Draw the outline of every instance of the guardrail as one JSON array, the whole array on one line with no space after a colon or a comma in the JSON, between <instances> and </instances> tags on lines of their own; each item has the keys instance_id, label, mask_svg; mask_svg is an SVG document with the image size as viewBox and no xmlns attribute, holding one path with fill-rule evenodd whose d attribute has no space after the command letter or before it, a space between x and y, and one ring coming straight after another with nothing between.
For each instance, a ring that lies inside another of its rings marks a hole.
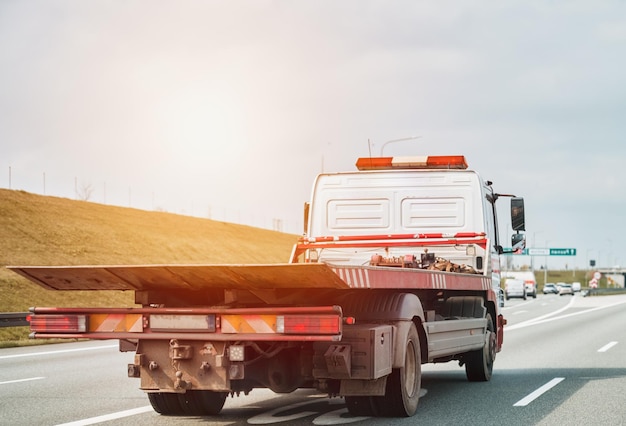
<instances>
[{"instance_id":1,"label":"guardrail","mask_svg":"<svg viewBox=\"0 0 626 426\"><path fill-rule=\"evenodd\" d=\"M581 294L583 297L592 296L613 295L618 294L626 294L626 288L604 288L588 289L582 289Z\"/></svg>"},{"instance_id":2,"label":"guardrail","mask_svg":"<svg viewBox=\"0 0 626 426\"><path fill-rule=\"evenodd\" d=\"M0 328L4 327L29 326L28 316L31 314L27 313L0 313Z\"/></svg>"}]
</instances>

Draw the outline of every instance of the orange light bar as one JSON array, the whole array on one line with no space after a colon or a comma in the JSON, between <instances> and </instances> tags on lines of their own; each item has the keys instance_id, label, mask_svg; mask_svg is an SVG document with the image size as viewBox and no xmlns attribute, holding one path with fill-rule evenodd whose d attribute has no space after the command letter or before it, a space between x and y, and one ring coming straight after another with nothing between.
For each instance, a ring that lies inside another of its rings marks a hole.
<instances>
[{"instance_id":1,"label":"orange light bar","mask_svg":"<svg viewBox=\"0 0 626 426\"><path fill-rule=\"evenodd\" d=\"M467 169L468 166L464 156L460 155L454 156L421 156L399 157L362 157L357 159L356 166L358 170L373 170L396 169Z\"/></svg>"},{"instance_id":2,"label":"orange light bar","mask_svg":"<svg viewBox=\"0 0 626 426\"><path fill-rule=\"evenodd\" d=\"M393 157L362 157L357 159L356 166L358 170L363 170L386 169L391 168Z\"/></svg>"}]
</instances>

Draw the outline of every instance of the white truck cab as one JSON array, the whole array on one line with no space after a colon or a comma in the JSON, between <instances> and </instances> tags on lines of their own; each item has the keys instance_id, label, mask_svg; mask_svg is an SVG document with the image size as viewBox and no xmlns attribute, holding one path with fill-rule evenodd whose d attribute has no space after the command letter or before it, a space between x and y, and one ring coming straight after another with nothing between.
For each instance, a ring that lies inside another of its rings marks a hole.
<instances>
[{"instance_id":1,"label":"white truck cab","mask_svg":"<svg viewBox=\"0 0 626 426\"><path fill-rule=\"evenodd\" d=\"M478 245L462 246L453 243L448 245L437 244L435 255L458 264L467 265L479 272L492 277L494 287L500 287L500 265L499 254L503 251L498 238L497 221L495 203L500 195L493 192L490 182L483 180L476 171L468 170L464 156L431 156L427 157L402 157L360 158L357 162L358 171L322 174L315 181L312 194L307 231L309 236L327 236L344 237L368 235L393 236L411 235L417 238L439 235L450 238L484 236L489 242L485 248ZM407 247L401 245L377 244L372 242L370 251L357 251L347 248L334 248L316 252L319 261L334 264L366 265L375 250L385 250L379 254L389 257L400 257L407 254ZM513 198L512 209L523 209L523 199ZM517 226L517 230L524 230L523 220ZM512 245L520 245L521 241L514 241ZM422 253L430 251L426 245Z\"/></svg>"}]
</instances>

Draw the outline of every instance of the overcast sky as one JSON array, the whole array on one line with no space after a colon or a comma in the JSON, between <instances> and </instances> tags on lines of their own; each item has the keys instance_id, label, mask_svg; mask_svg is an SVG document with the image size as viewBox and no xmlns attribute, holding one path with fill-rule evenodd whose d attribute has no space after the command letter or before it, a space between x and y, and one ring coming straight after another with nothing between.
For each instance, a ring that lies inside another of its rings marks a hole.
<instances>
[{"instance_id":1,"label":"overcast sky","mask_svg":"<svg viewBox=\"0 0 626 426\"><path fill-rule=\"evenodd\" d=\"M321 171L353 170L356 157L368 155L368 139L376 156L386 141L419 135L419 139L386 145L384 155L461 154L497 191L525 196L529 247L577 248L577 257L549 257L549 266L584 267L591 258L603 265L626 265L626 179L623 173L626 163L626 3L622 1L363 1L164 1L0 0L0 187L71 198L90 187L90 201L151 210L156 209L269 228L280 218L284 232L301 233L303 203L309 198L313 177ZM536 257L535 266L547 260Z\"/></svg>"}]
</instances>

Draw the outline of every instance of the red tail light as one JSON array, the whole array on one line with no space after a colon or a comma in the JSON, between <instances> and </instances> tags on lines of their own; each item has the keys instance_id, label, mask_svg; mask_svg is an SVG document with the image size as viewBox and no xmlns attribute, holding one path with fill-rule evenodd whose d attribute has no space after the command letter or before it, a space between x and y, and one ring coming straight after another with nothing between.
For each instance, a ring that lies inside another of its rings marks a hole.
<instances>
[{"instance_id":1,"label":"red tail light","mask_svg":"<svg viewBox=\"0 0 626 426\"><path fill-rule=\"evenodd\" d=\"M30 319L30 331L37 333L82 333L87 331L87 317L84 315L33 315Z\"/></svg>"},{"instance_id":2,"label":"red tail light","mask_svg":"<svg viewBox=\"0 0 626 426\"><path fill-rule=\"evenodd\" d=\"M341 329L340 324L340 317L335 315L283 315L283 331L278 331L287 334L339 334ZM278 317L278 322L280 325L280 317Z\"/></svg>"}]
</instances>

